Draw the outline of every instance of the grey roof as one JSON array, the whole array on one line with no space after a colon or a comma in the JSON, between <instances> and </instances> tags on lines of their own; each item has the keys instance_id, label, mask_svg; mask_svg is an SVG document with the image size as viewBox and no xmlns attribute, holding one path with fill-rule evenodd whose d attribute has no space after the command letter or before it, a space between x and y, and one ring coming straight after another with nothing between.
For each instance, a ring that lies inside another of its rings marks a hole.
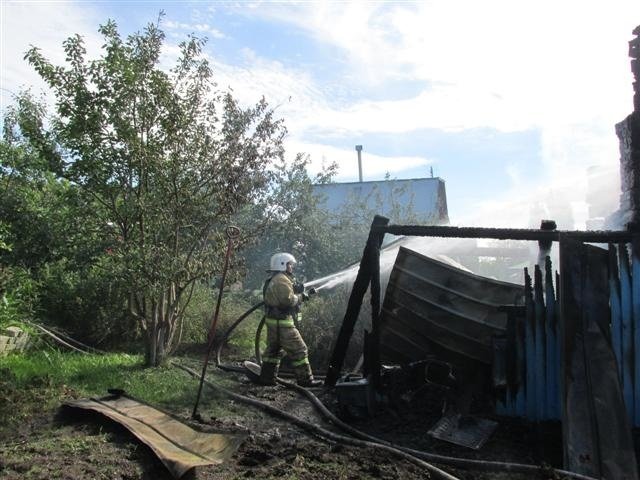
<instances>
[{"instance_id":1,"label":"grey roof","mask_svg":"<svg viewBox=\"0 0 640 480\"><path fill-rule=\"evenodd\" d=\"M324 202L324 207L329 211L338 212L342 209L357 202L365 202L366 206L377 214L387 216L393 222L401 219L394 219L393 206L400 206L404 209L411 207L414 213L418 218L436 223L448 223L448 216L445 183L441 178L423 178L323 184L314 185L314 193L322 195Z\"/></svg>"}]
</instances>

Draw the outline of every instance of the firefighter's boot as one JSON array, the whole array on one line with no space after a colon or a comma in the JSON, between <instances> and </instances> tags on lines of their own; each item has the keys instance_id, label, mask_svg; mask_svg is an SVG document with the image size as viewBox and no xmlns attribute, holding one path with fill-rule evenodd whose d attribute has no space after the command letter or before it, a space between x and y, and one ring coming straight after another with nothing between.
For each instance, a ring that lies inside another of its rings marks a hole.
<instances>
[{"instance_id":1,"label":"firefighter's boot","mask_svg":"<svg viewBox=\"0 0 640 480\"><path fill-rule=\"evenodd\" d=\"M322 381L314 379L312 371L310 366L307 362L307 364L298 366L295 369L297 384L301 386L306 388L313 387L320 387L323 383Z\"/></svg>"},{"instance_id":2,"label":"firefighter's boot","mask_svg":"<svg viewBox=\"0 0 640 480\"><path fill-rule=\"evenodd\" d=\"M263 385L268 386L272 386L276 385L276 378L278 370L278 365L274 363L268 362L263 362L261 368L260 376L257 382Z\"/></svg>"}]
</instances>

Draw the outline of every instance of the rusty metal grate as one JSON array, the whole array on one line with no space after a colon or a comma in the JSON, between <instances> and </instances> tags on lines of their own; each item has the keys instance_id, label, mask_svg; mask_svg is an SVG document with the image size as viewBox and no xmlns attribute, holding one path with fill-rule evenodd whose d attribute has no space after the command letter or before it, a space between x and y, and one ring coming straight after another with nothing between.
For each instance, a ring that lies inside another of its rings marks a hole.
<instances>
[{"instance_id":1,"label":"rusty metal grate","mask_svg":"<svg viewBox=\"0 0 640 480\"><path fill-rule=\"evenodd\" d=\"M497 427L498 423L490 420L469 416L465 416L457 414L442 417L428 432L433 437L447 442L477 450L481 448Z\"/></svg>"}]
</instances>

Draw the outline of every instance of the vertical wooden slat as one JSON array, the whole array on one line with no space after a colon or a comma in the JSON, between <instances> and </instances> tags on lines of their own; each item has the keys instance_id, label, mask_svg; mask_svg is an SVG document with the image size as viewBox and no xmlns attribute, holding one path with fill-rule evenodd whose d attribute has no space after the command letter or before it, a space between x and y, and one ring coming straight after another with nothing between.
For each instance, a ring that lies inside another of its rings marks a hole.
<instances>
[{"instance_id":1,"label":"vertical wooden slat","mask_svg":"<svg viewBox=\"0 0 640 480\"><path fill-rule=\"evenodd\" d=\"M541 270L537 264L534 268L534 293L535 315L535 372L537 401L536 410L536 416L537 420L543 420L547 418L547 406L548 402L547 397L548 392L547 388L546 371L546 340L545 323L546 311L543 296L542 277Z\"/></svg>"},{"instance_id":2,"label":"vertical wooden slat","mask_svg":"<svg viewBox=\"0 0 640 480\"><path fill-rule=\"evenodd\" d=\"M556 419L560 419L559 402L560 402L558 382L559 357L558 353L557 334L556 302L552 277L552 262L548 255L545 260L545 278L546 326L546 360L547 390L548 394L547 401L547 408L548 418Z\"/></svg>"},{"instance_id":3,"label":"vertical wooden slat","mask_svg":"<svg viewBox=\"0 0 640 480\"><path fill-rule=\"evenodd\" d=\"M517 416L524 417L526 416L526 353L525 345L526 327L526 311L516 317L516 356L517 364L518 384L515 403L515 409Z\"/></svg>"},{"instance_id":4,"label":"vertical wooden slat","mask_svg":"<svg viewBox=\"0 0 640 480\"><path fill-rule=\"evenodd\" d=\"M526 308L521 305L506 305L498 309L507 313L506 346L506 376L507 386L504 402L501 397L497 399L496 406L496 414L503 415L525 417L526 413L525 388L526 369L525 354L525 328Z\"/></svg>"},{"instance_id":5,"label":"vertical wooden slat","mask_svg":"<svg viewBox=\"0 0 640 480\"><path fill-rule=\"evenodd\" d=\"M504 401L500 396L496 402L496 413L500 415L515 416L522 416L522 412L519 412L517 406L518 393L522 391L522 376L519 370L522 364L518 357L518 323L524 314L524 306L506 305L499 307L499 311L505 312L507 316L506 331L504 339L505 380L506 386L504 390ZM494 383L496 376L494 372Z\"/></svg>"},{"instance_id":6,"label":"vertical wooden slat","mask_svg":"<svg viewBox=\"0 0 640 480\"><path fill-rule=\"evenodd\" d=\"M631 283L628 252L627 248L625 244L618 245L620 276L620 309L622 321L622 351L623 367L622 371L623 375L622 379L623 393L626 405L633 405L631 419L636 418L640 411L640 393L637 391L640 385L637 381L634 390L634 350L633 317L631 291Z\"/></svg>"},{"instance_id":7,"label":"vertical wooden slat","mask_svg":"<svg viewBox=\"0 0 640 480\"><path fill-rule=\"evenodd\" d=\"M640 361L640 239L637 235L633 237L632 246L632 293L632 310L633 324L634 346L634 354L632 362L635 388L634 399L634 415L629 417L633 420L634 426L640 426L640 369L639 365Z\"/></svg>"},{"instance_id":8,"label":"vertical wooden slat","mask_svg":"<svg viewBox=\"0 0 640 480\"><path fill-rule=\"evenodd\" d=\"M513 322L512 314L507 311L506 335L503 337L494 337L492 342L493 352L492 374L494 387L500 394L496 401L496 414L506 416L514 416L514 411L513 398L511 394L511 388L512 384L508 370L514 366L509 350L510 343L511 341L509 337L510 326Z\"/></svg>"},{"instance_id":9,"label":"vertical wooden slat","mask_svg":"<svg viewBox=\"0 0 640 480\"><path fill-rule=\"evenodd\" d=\"M562 277L561 301L565 333L564 338L565 356L564 369L565 384L563 394L564 409L562 423L563 427L565 466L568 470L595 478L618 479L637 479L638 475L631 428L624 403L623 393L618 376L617 364L610 337L610 300L608 267L610 255L606 250L561 237L560 250Z\"/></svg>"},{"instance_id":10,"label":"vertical wooden slat","mask_svg":"<svg viewBox=\"0 0 640 480\"><path fill-rule=\"evenodd\" d=\"M507 390L507 403L511 416L517 416L516 399L517 392L520 386L518 376L517 341L517 309L522 307L510 307L508 313L506 337L507 342L506 346L507 360L506 372L508 389Z\"/></svg>"},{"instance_id":11,"label":"vertical wooden slat","mask_svg":"<svg viewBox=\"0 0 640 480\"><path fill-rule=\"evenodd\" d=\"M629 385L624 385L624 374L625 363L623 360L623 349L622 345L623 341L621 305L620 282L618 263L618 253L615 245L610 243L609 246L609 277L610 299L611 321L611 333L612 345L617 361L618 370L620 381L623 386L623 395L629 418L633 419L633 413L634 409L633 400L633 392Z\"/></svg>"},{"instance_id":12,"label":"vertical wooden slat","mask_svg":"<svg viewBox=\"0 0 640 480\"><path fill-rule=\"evenodd\" d=\"M525 279L525 306L526 310L525 337L526 388L525 392L526 398L526 417L533 420L537 418L537 404L536 377L535 370L536 366L535 345L535 309L532 290L531 279L527 268L524 269Z\"/></svg>"},{"instance_id":13,"label":"vertical wooden slat","mask_svg":"<svg viewBox=\"0 0 640 480\"><path fill-rule=\"evenodd\" d=\"M623 378L622 345L622 322L621 311L620 288L620 282L617 255L617 250L614 244L609 243L609 276L610 298L611 320L611 332L612 344L618 363L618 368L620 375L621 382Z\"/></svg>"},{"instance_id":14,"label":"vertical wooden slat","mask_svg":"<svg viewBox=\"0 0 640 480\"><path fill-rule=\"evenodd\" d=\"M560 418L564 418L564 404L563 400L564 384L564 372L563 367L565 360L565 352L564 347L565 341L564 337L565 327L561 301L562 295L562 287L561 276L556 270L555 274L556 296L556 327L556 349L558 361L557 374L557 382L559 393L559 403L558 410Z\"/></svg>"}]
</instances>

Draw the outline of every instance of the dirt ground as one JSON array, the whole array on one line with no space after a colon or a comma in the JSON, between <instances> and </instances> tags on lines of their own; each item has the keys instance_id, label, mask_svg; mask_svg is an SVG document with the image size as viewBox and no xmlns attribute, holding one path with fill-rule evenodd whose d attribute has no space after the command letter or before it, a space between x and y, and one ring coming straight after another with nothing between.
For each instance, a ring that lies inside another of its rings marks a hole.
<instances>
[{"instance_id":1,"label":"dirt ground","mask_svg":"<svg viewBox=\"0 0 640 480\"><path fill-rule=\"evenodd\" d=\"M187 410L172 412L184 421L206 431L232 433L245 436L245 440L231 460L223 465L198 468L191 476L200 479L366 479L422 479L431 477L425 470L388 452L377 449L346 446L314 436L297 427L250 407L221 396L217 399L229 408L222 418L201 409L202 422L193 423ZM95 414L71 414L63 409L43 410L23 423L21 428L5 435L0 440L0 479L168 479L172 477L148 447L141 444L124 428ZM352 425L368 433L405 446L449 456L558 466L561 458L560 434L558 425L549 425L536 429L527 424L500 419L499 427L486 444L477 451L433 439L426 433L441 416L431 399L417 395L400 405L391 405L378 411L374 420L351 420ZM283 386L261 387L252 384L241 374L217 371L211 375L231 377L234 391L277 407L306 420L338 432L320 417L305 398ZM459 479L558 479L541 468L539 474L526 476L453 469L444 465L437 465ZM334 393L320 391L319 396L330 409L337 410L337 405ZM205 395L217 395L207 388Z\"/></svg>"}]
</instances>

